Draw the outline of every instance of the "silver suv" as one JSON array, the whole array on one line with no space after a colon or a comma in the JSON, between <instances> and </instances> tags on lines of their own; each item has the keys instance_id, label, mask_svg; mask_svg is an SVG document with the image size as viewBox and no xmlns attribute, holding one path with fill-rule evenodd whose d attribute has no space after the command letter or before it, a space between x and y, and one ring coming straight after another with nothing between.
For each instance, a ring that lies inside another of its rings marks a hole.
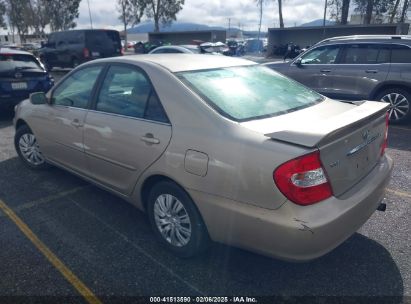
<instances>
[{"instance_id":1,"label":"silver suv","mask_svg":"<svg viewBox=\"0 0 411 304\"><path fill-rule=\"evenodd\" d=\"M342 100L360 100L364 99L382 101L392 104L389 111L390 122L397 123L403 123L411 120L411 36L382 36L372 35L370 36L353 36L335 37L321 41L293 60L288 62L273 62L265 64L269 67L284 74L329 97Z\"/></svg>"}]
</instances>

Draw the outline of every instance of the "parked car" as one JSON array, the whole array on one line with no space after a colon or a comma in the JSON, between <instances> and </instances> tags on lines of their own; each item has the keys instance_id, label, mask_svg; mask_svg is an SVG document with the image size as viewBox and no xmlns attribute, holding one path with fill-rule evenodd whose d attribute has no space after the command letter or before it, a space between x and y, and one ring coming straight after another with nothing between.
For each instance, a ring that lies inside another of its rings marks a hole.
<instances>
[{"instance_id":1,"label":"parked car","mask_svg":"<svg viewBox=\"0 0 411 304\"><path fill-rule=\"evenodd\" d=\"M333 98L345 100L376 100L390 104L389 114L390 122L399 123L410 121L411 117L411 36L372 36L354 36L338 37L327 39L315 45L307 51L290 62L277 62L265 64L277 71L300 82L322 94Z\"/></svg>"},{"instance_id":2,"label":"parked car","mask_svg":"<svg viewBox=\"0 0 411 304\"><path fill-rule=\"evenodd\" d=\"M47 94L37 93L17 106L14 122L16 130L15 147L23 163L34 169L44 169L50 164L64 168L122 197L146 212L155 234L162 244L179 256L188 257L197 254L206 248L210 240L224 243L283 259L300 261L313 259L330 251L354 233L380 206L392 168L392 161L385 153L388 125L386 104L371 101L355 104L343 103L329 99L268 68L249 61L233 57L187 54L163 54L108 58L87 63L73 70Z\"/></svg>"},{"instance_id":3,"label":"parked car","mask_svg":"<svg viewBox=\"0 0 411 304\"><path fill-rule=\"evenodd\" d=\"M50 33L48 40L38 52L39 57L49 70L55 67L60 67L64 68L71 67L75 67L84 62L99 58L113 57L114 56L122 56L122 50L119 32L114 30L89 29L91 30L74 30Z\"/></svg>"},{"instance_id":4,"label":"parked car","mask_svg":"<svg viewBox=\"0 0 411 304\"><path fill-rule=\"evenodd\" d=\"M47 92L54 84L54 80L48 73L38 59L29 52L6 48L0 47L0 107L4 110L9 110L21 101L28 98L30 93L35 92Z\"/></svg>"},{"instance_id":5,"label":"parked car","mask_svg":"<svg viewBox=\"0 0 411 304\"><path fill-rule=\"evenodd\" d=\"M200 48L196 45L182 45L180 46L176 45L171 45L167 46L161 46L156 48L149 52L149 54L155 54L174 53L182 53L195 54L199 54L200 52Z\"/></svg>"}]
</instances>

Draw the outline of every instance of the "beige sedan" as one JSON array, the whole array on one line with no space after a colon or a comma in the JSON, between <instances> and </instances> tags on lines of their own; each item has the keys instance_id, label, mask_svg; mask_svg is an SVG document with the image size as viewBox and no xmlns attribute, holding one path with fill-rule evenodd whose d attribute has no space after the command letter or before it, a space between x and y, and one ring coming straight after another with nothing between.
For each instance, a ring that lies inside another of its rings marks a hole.
<instances>
[{"instance_id":1,"label":"beige sedan","mask_svg":"<svg viewBox=\"0 0 411 304\"><path fill-rule=\"evenodd\" d=\"M180 54L130 56L98 60L79 66L58 83L47 95L36 93L16 107L15 125L16 129L15 146L22 161L32 169L43 169L51 164L65 169L125 199L147 213L155 235L165 246L179 256L188 257L203 251L211 240L239 247L270 256L295 261L309 260L324 255L349 237L379 208L392 168L392 161L385 153L388 126L385 103L366 101L354 104L339 102L327 98L267 68L245 60L219 56Z\"/></svg>"}]
</instances>

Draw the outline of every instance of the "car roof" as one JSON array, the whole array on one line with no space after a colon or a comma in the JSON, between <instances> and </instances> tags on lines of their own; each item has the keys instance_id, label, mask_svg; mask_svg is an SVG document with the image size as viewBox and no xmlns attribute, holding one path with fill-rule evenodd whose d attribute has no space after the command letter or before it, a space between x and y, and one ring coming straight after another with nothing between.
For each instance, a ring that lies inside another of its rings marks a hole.
<instances>
[{"instance_id":1,"label":"car roof","mask_svg":"<svg viewBox=\"0 0 411 304\"><path fill-rule=\"evenodd\" d=\"M30 52L14 49L9 48L5 47L1 47L0 45L0 54L21 54L34 56Z\"/></svg>"},{"instance_id":2,"label":"car roof","mask_svg":"<svg viewBox=\"0 0 411 304\"><path fill-rule=\"evenodd\" d=\"M163 67L172 72L190 71L212 69L228 67L241 66L258 65L255 62L243 59L225 56L201 54L150 54L148 55L133 55L97 60L103 62L125 62L129 63L130 61L139 62L149 62Z\"/></svg>"},{"instance_id":3,"label":"car roof","mask_svg":"<svg viewBox=\"0 0 411 304\"><path fill-rule=\"evenodd\" d=\"M316 45L330 43L349 43L354 41L357 42L370 42L399 43L411 45L411 35L353 35L351 36L339 36L335 37L327 38L317 43Z\"/></svg>"}]
</instances>

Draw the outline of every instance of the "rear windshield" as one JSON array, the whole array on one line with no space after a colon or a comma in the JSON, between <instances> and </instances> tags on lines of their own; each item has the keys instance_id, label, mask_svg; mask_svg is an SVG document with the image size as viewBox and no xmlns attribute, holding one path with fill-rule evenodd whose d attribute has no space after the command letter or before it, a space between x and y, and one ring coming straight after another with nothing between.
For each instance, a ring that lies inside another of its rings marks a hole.
<instances>
[{"instance_id":1,"label":"rear windshield","mask_svg":"<svg viewBox=\"0 0 411 304\"><path fill-rule=\"evenodd\" d=\"M233 67L208 70L181 72L176 74L180 79L204 99L211 106L221 114L235 121L245 121L270 117L288 113L303 108L308 107L323 100L321 95L286 77L281 75L266 67L260 66L248 66L246 67Z\"/></svg>"},{"instance_id":2,"label":"rear windshield","mask_svg":"<svg viewBox=\"0 0 411 304\"><path fill-rule=\"evenodd\" d=\"M23 54L0 54L0 72L2 72L17 69L42 69L42 68L37 60L34 56Z\"/></svg>"}]
</instances>

